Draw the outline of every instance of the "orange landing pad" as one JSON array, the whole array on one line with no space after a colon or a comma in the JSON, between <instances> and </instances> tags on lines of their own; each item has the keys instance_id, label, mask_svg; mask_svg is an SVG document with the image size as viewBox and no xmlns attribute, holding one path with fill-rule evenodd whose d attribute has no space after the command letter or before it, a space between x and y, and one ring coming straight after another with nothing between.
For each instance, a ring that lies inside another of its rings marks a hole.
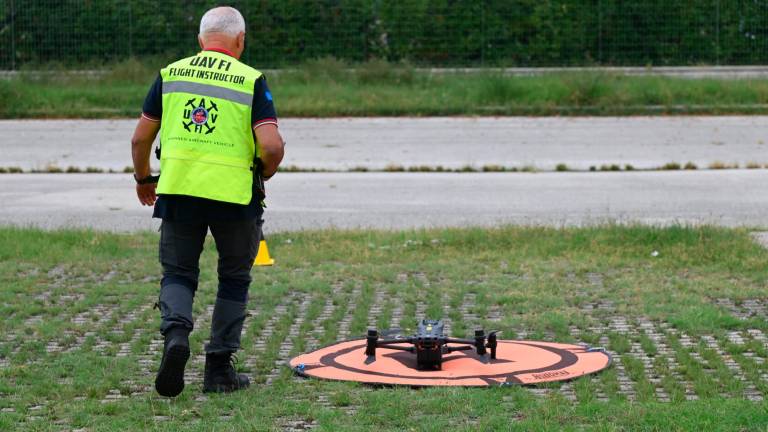
<instances>
[{"instance_id":1,"label":"orange landing pad","mask_svg":"<svg viewBox=\"0 0 768 432\"><path fill-rule=\"evenodd\" d=\"M365 353L366 339L358 339L340 342L294 358L289 363L291 368L300 375L325 379L385 385L428 386L486 386L493 385L532 384L573 379L585 375L597 372L608 367L612 361L610 355L601 349L592 349L578 345L531 341L498 340L497 359L491 360L488 355L479 357L474 351L457 351L443 356L442 370L424 371L416 369L416 354L381 347L377 348L375 359L368 359Z\"/></svg>"}]
</instances>

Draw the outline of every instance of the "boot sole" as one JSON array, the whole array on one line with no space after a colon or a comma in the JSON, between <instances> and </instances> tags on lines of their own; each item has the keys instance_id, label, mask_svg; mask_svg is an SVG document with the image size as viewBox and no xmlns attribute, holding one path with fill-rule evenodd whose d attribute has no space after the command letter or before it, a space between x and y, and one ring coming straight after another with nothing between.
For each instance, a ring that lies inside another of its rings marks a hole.
<instances>
[{"instance_id":1,"label":"boot sole","mask_svg":"<svg viewBox=\"0 0 768 432\"><path fill-rule=\"evenodd\" d=\"M168 397L175 397L183 391L184 387L184 374L185 366L190 356L190 350L188 346L182 345L172 345L169 348L162 362L155 381L155 388L160 395Z\"/></svg>"},{"instance_id":2,"label":"boot sole","mask_svg":"<svg viewBox=\"0 0 768 432\"><path fill-rule=\"evenodd\" d=\"M247 389L250 385L250 379L244 383L239 385L231 384L232 385L215 384L211 385L204 382L203 391L205 393L229 393L234 392L239 390L243 390Z\"/></svg>"},{"instance_id":3,"label":"boot sole","mask_svg":"<svg viewBox=\"0 0 768 432\"><path fill-rule=\"evenodd\" d=\"M234 386L230 386L218 385L214 386L204 387L203 392L206 393L229 393L234 392L240 390L244 390L248 388L250 384L236 387Z\"/></svg>"}]
</instances>

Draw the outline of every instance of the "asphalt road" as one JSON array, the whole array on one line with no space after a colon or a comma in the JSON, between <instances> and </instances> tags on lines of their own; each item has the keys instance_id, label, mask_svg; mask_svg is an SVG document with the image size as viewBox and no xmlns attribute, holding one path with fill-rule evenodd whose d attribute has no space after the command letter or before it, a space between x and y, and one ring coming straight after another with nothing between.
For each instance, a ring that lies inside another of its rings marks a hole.
<instances>
[{"instance_id":1,"label":"asphalt road","mask_svg":"<svg viewBox=\"0 0 768 432\"><path fill-rule=\"evenodd\" d=\"M605 164L631 164L636 168L656 168L670 162L684 163L691 161L703 169L713 162L738 163L742 166L750 162L768 164L768 116L732 117L588 117L566 118L487 117L283 119L280 129L288 144L284 166L338 170L362 167L381 169L389 165L412 166L424 165L457 168L470 165L480 168L485 165L500 165L519 168L528 165L544 170L553 170L557 164L564 163L573 169L585 170ZM48 166L111 169L120 171L131 164L129 141L137 120L99 120L13 121L0 121L0 167L18 166L26 170L44 169Z\"/></svg>"},{"instance_id":2,"label":"asphalt road","mask_svg":"<svg viewBox=\"0 0 768 432\"><path fill-rule=\"evenodd\" d=\"M271 232L335 227L393 229L448 226L482 226L510 224L569 226L606 222L668 224L678 223L735 226L768 227L768 196L765 192L768 170L730 170L719 171L600 173L477 173L455 174L403 173L370 173L280 174L268 183L269 196L265 230ZM0 174L0 224L31 225L47 228L80 227L123 232L158 228L158 221L150 219L151 209L140 206L134 195L133 182L129 175L111 174Z\"/></svg>"}]
</instances>

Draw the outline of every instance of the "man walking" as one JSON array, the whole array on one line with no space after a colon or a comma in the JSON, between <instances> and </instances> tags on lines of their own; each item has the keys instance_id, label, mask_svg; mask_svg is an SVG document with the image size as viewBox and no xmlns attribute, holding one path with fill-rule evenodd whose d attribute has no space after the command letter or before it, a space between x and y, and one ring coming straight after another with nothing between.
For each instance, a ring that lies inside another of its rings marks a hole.
<instances>
[{"instance_id":1,"label":"man walking","mask_svg":"<svg viewBox=\"0 0 768 432\"><path fill-rule=\"evenodd\" d=\"M148 94L132 140L132 148L137 196L143 205L154 206L154 217L162 218L159 257L163 270L159 300L162 321L160 329L165 339L163 356L155 382L156 391L163 396L176 396L184 389L184 369L190 354L188 335L193 328L192 303L198 285L199 259L208 230L213 235L218 253L218 290L212 318L210 341L205 345L206 357L204 383L204 392L228 392L248 387L249 379L234 370L230 357L240 346L240 335L245 317L251 269L261 236L263 181L275 174L282 159L284 143L278 131L276 116L271 94L262 73L238 61L244 50L245 21L235 8L219 7L206 11L201 20L198 40L202 51L195 56L176 61L163 69ZM160 178L151 176L149 160L153 141L160 132Z\"/></svg>"}]
</instances>

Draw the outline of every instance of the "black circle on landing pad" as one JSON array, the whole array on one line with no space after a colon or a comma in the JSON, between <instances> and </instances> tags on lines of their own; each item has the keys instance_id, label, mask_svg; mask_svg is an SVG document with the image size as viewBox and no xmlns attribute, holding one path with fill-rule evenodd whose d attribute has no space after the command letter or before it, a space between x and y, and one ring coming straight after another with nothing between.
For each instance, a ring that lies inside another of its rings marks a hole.
<instances>
[{"instance_id":1,"label":"black circle on landing pad","mask_svg":"<svg viewBox=\"0 0 768 432\"><path fill-rule=\"evenodd\" d=\"M375 357L366 357L365 352L365 340L355 339L336 343L296 357L290 361L290 366L300 375L333 380L354 381L373 384L419 386L484 386L498 384L530 384L571 379L599 371L609 366L611 362L610 355L603 350L578 345L547 342L502 340L498 341L497 359L492 360L487 356L478 356L474 351L458 351L445 355L441 370L431 371L421 371L416 368L415 354L379 347Z\"/></svg>"}]
</instances>

